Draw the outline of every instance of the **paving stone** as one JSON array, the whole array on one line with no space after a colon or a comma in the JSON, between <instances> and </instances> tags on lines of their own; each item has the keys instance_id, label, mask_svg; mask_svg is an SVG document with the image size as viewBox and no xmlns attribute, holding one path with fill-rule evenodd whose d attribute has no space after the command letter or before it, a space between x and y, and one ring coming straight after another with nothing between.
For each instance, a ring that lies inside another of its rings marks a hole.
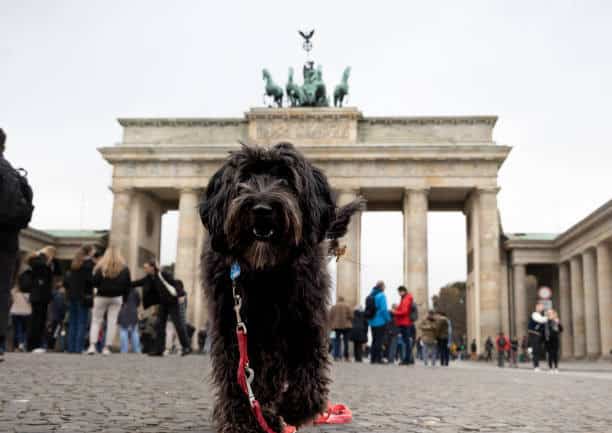
<instances>
[{"instance_id":1,"label":"paving stone","mask_svg":"<svg viewBox=\"0 0 612 433\"><path fill-rule=\"evenodd\" d=\"M353 424L338 426L313 426L300 430L306 433L327 433L401 432L414 433L491 432L537 433L558 432L611 433L612 413L609 408L612 385L612 364L568 364L560 375L535 373L524 368L500 370L485 364L455 363L449 368L425 368L421 366L374 366L342 362L333 364L332 401L349 404L354 414ZM178 433L189 432L212 433L212 390L207 379L211 362L204 356L149 358L145 356L128 356L92 357L51 354L36 356L25 354L7 354L5 362L0 367L0 432L46 432L169 432Z\"/></svg>"}]
</instances>

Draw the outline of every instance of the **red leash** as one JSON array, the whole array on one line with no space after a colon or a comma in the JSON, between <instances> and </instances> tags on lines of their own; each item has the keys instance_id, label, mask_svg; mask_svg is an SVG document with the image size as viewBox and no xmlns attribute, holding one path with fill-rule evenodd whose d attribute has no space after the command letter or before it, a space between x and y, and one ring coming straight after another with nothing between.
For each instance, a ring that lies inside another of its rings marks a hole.
<instances>
[{"instance_id":1,"label":"red leash","mask_svg":"<svg viewBox=\"0 0 612 433\"><path fill-rule=\"evenodd\" d=\"M247 328L241 318L240 311L242 304L241 296L237 294L236 280L240 274L240 267L235 261L231 268L230 276L232 280L232 285L234 301L234 308L237 322L236 331L240 357L237 372L237 380L245 395L248 397L252 412L261 428L267 433L277 433L270 428L265 419L260 405L253 392L251 385L255 376L254 370L249 367Z\"/></svg>"}]
</instances>

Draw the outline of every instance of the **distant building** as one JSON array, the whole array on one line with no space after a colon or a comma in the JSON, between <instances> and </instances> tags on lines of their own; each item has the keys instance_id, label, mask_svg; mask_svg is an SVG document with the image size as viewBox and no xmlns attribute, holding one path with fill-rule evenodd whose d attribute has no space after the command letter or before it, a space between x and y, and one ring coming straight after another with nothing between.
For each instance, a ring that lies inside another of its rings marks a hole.
<instances>
[{"instance_id":1,"label":"distant building","mask_svg":"<svg viewBox=\"0 0 612 433\"><path fill-rule=\"evenodd\" d=\"M103 243L108 234L108 230L41 230L30 228L21 231L19 240L20 244L20 252L23 256L30 252L39 250L48 245L54 246L57 250L57 257L63 269L66 269L79 247L85 244L96 244Z\"/></svg>"}]
</instances>

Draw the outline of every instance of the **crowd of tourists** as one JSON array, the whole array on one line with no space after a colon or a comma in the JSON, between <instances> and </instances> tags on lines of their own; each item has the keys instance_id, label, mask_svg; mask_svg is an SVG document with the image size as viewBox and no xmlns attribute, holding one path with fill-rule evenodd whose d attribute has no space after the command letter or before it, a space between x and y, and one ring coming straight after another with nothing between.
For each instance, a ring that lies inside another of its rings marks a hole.
<instances>
[{"instance_id":1,"label":"crowd of tourists","mask_svg":"<svg viewBox=\"0 0 612 433\"><path fill-rule=\"evenodd\" d=\"M365 308L358 307L354 309L340 296L329 312L329 326L331 338L330 350L335 361L351 361L350 343L352 343L354 362L361 362L367 354L371 364L388 364L411 365L420 359L425 366L448 366L451 359L479 361L477 340L473 339L468 347L465 335L453 335L452 321L444 312L429 310L422 320L418 320L418 307L413 297L403 285L398 287L400 302L388 308L384 282L378 281L366 299ZM539 364L545 355L551 372L558 373L560 334L563 330L557 312L552 309L545 310L543 304L538 303L529 321L528 334L519 341L516 337L511 337L500 331L495 338L487 337L484 343L484 361L489 362L496 356L498 367L504 367L508 363L510 367L518 368L518 362L532 362L535 371L539 371Z\"/></svg>"},{"instance_id":2,"label":"crowd of tourists","mask_svg":"<svg viewBox=\"0 0 612 433\"><path fill-rule=\"evenodd\" d=\"M118 337L118 346L121 353L146 351L149 355L162 356L174 351L176 338L183 356L191 353L191 339L195 330L186 320L187 294L180 280L174 278L169 269L161 270L155 261L148 261L143 264L144 278L134 280L119 249L113 246L107 247L103 253L90 245L84 245L78 251L66 271L62 272L54 247L49 246L25 256L11 293L10 315L12 328L12 346L14 350L41 353L52 351L110 355Z\"/></svg>"}]
</instances>

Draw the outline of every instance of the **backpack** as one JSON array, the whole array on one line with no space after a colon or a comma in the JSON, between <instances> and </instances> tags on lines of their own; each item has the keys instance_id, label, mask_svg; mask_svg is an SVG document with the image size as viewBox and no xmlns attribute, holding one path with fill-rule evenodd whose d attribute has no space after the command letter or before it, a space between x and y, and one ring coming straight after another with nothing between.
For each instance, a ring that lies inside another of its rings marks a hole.
<instances>
[{"instance_id":1,"label":"backpack","mask_svg":"<svg viewBox=\"0 0 612 433\"><path fill-rule=\"evenodd\" d=\"M506 345L506 341L505 337L500 337L498 341L498 346L503 349Z\"/></svg>"},{"instance_id":2,"label":"backpack","mask_svg":"<svg viewBox=\"0 0 612 433\"><path fill-rule=\"evenodd\" d=\"M33 192L27 180L27 172L22 169L16 170L4 159L0 157L0 203L4 203L0 210L0 226L9 227L18 230L26 228L31 220L34 208L32 203L33 197Z\"/></svg>"},{"instance_id":3,"label":"backpack","mask_svg":"<svg viewBox=\"0 0 612 433\"><path fill-rule=\"evenodd\" d=\"M370 320L374 318L376 314L376 309L375 294L371 294L366 297L364 316L367 320Z\"/></svg>"},{"instance_id":4,"label":"backpack","mask_svg":"<svg viewBox=\"0 0 612 433\"><path fill-rule=\"evenodd\" d=\"M416 304L413 299L413 301L411 303L409 315L410 319L413 323L417 321L419 316L418 308Z\"/></svg>"},{"instance_id":5,"label":"backpack","mask_svg":"<svg viewBox=\"0 0 612 433\"><path fill-rule=\"evenodd\" d=\"M20 274L18 280L18 284L19 290L23 293L31 293L33 285L33 282L32 273L31 269L26 269L25 271Z\"/></svg>"}]
</instances>

